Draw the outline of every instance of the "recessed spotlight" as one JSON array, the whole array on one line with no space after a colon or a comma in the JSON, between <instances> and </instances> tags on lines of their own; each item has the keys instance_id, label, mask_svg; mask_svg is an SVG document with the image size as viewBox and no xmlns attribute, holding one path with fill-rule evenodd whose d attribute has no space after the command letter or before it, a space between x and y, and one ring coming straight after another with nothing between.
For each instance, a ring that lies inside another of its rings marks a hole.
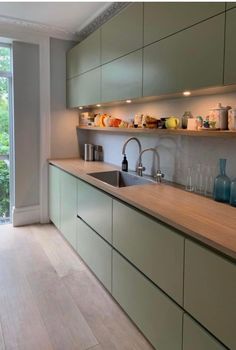
<instances>
[{"instance_id":1,"label":"recessed spotlight","mask_svg":"<svg viewBox=\"0 0 236 350\"><path fill-rule=\"evenodd\" d=\"M125 101L127 102L125 103L131 103L133 101L129 99Z\"/></svg>"},{"instance_id":2,"label":"recessed spotlight","mask_svg":"<svg viewBox=\"0 0 236 350\"><path fill-rule=\"evenodd\" d=\"M81 106L78 108L81 110L83 110L83 107Z\"/></svg>"},{"instance_id":3,"label":"recessed spotlight","mask_svg":"<svg viewBox=\"0 0 236 350\"><path fill-rule=\"evenodd\" d=\"M191 94L191 92L189 91L184 91L183 94L185 96L190 96Z\"/></svg>"},{"instance_id":4,"label":"recessed spotlight","mask_svg":"<svg viewBox=\"0 0 236 350\"><path fill-rule=\"evenodd\" d=\"M101 107L101 104L97 104L96 107Z\"/></svg>"}]
</instances>

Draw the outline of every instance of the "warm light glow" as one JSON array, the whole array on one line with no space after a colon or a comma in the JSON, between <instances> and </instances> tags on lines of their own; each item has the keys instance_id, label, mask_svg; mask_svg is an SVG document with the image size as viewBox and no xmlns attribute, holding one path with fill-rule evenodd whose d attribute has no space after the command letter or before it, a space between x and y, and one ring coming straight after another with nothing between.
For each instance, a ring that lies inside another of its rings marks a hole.
<instances>
[{"instance_id":1,"label":"warm light glow","mask_svg":"<svg viewBox=\"0 0 236 350\"><path fill-rule=\"evenodd\" d=\"M78 108L81 110L83 110L83 107L81 106Z\"/></svg>"},{"instance_id":2,"label":"warm light glow","mask_svg":"<svg viewBox=\"0 0 236 350\"><path fill-rule=\"evenodd\" d=\"M99 104L95 105L98 107L101 107L101 105Z\"/></svg>"},{"instance_id":3,"label":"warm light glow","mask_svg":"<svg viewBox=\"0 0 236 350\"><path fill-rule=\"evenodd\" d=\"M125 101L127 102L125 103L129 103L133 102L129 99Z\"/></svg>"},{"instance_id":4,"label":"warm light glow","mask_svg":"<svg viewBox=\"0 0 236 350\"><path fill-rule=\"evenodd\" d=\"M183 94L185 96L190 96L191 94L191 92L189 91L184 91Z\"/></svg>"}]
</instances>

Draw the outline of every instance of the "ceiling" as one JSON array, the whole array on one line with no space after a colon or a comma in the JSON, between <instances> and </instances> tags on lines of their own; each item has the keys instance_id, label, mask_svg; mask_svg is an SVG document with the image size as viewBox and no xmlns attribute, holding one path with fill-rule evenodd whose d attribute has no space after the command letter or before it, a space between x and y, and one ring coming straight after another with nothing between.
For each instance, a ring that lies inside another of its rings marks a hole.
<instances>
[{"instance_id":1,"label":"ceiling","mask_svg":"<svg viewBox=\"0 0 236 350\"><path fill-rule=\"evenodd\" d=\"M72 36L79 32L112 4L112 2L0 2L0 21L30 26L31 24L35 29L37 26L39 31L41 29L45 32L48 28L48 32L55 31L70 35Z\"/></svg>"}]
</instances>

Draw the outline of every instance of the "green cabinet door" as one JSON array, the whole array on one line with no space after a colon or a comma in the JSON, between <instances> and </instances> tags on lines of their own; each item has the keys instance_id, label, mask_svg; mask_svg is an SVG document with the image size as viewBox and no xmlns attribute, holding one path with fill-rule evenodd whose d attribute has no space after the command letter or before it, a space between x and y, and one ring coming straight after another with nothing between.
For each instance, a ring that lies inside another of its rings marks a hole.
<instances>
[{"instance_id":1,"label":"green cabinet door","mask_svg":"<svg viewBox=\"0 0 236 350\"><path fill-rule=\"evenodd\" d=\"M61 219L60 230L65 238L71 245L76 250L76 234L77 212L77 179L71 175L61 170L60 178L61 184L61 197L60 195L61 203Z\"/></svg>"},{"instance_id":2,"label":"green cabinet door","mask_svg":"<svg viewBox=\"0 0 236 350\"><path fill-rule=\"evenodd\" d=\"M219 13L225 10L225 2L178 2L174 3L158 2L145 2L144 5L144 45L152 43L172 34L191 26L195 24Z\"/></svg>"},{"instance_id":3,"label":"green cabinet door","mask_svg":"<svg viewBox=\"0 0 236 350\"><path fill-rule=\"evenodd\" d=\"M91 35L71 49L67 54L67 78L71 78L99 66L101 62L100 57L101 56L100 51L101 44L100 41L100 29L91 34Z\"/></svg>"},{"instance_id":4,"label":"green cabinet door","mask_svg":"<svg viewBox=\"0 0 236 350\"><path fill-rule=\"evenodd\" d=\"M236 2L227 2L226 4L226 8L227 10L232 8L236 7Z\"/></svg>"},{"instance_id":5,"label":"green cabinet door","mask_svg":"<svg viewBox=\"0 0 236 350\"><path fill-rule=\"evenodd\" d=\"M142 94L142 49L126 56L109 63L102 66L102 102L106 102L118 100L124 100L132 98L139 98Z\"/></svg>"},{"instance_id":6,"label":"green cabinet door","mask_svg":"<svg viewBox=\"0 0 236 350\"><path fill-rule=\"evenodd\" d=\"M105 238L109 242L111 242L112 220L112 199L107 195L101 191L86 183L78 179L78 198L77 202L78 204L77 211L79 216L91 227L99 234Z\"/></svg>"},{"instance_id":7,"label":"green cabinet door","mask_svg":"<svg viewBox=\"0 0 236 350\"><path fill-rule=\"evenodd\" d=\"M183 333L183 350L226 350L226 348L222 345L205 330L190 317L186 314L184 314Z\"/></svg>"},{"instance_id":8,"label":"green cabinet door","mask_svg":"<svg viewBox=\"0 0 236 350\"><path fill-rule=\"evenodd\" d=\"M133 3L127 7L109 21L103 25L101 30L102 64L103 64L117 58L129 53L142 47L143 41L143 3Z\"/></svg>"},{"instance_id":9,"label":"green cabinet door","mask_svg":"<svg viewBox=\"0 0 236 350\"><path fill-rule=\"evenodd\" d=\"M175 231L165 225L150 218L134 209L115 200L113 202L113 246L119 251L140 270L156 284L178 302L182 306L183 290L184 238Z\"/></svg>"},{"instance_id":10,"label":"green cabinet door","mask_svg":"<svg viewBox=\"0 0 236 350\"><path fill-rule=\"evenodd\" d=\"M95 69L78 76L74 78L67 80L67 108L74 108L79 106L83 106L92 105L100 102L101 98L100 90L101 80L101 67Z\"/></svg>"},{"instance_id":11,"label":"green cabinet door","mask_svg":"<svg viewBox=\"0 0 236 350\"><path fill-rule=\"evenodd\" d=\"M111 292L111 265L112 249L110 245L109 245L81 220L79 218L77 221L77 251L82 258L95 274L107 289Z\"/></svg>"},{"instance_id":12,"label":"green cabinet door","mask_svg":"<svg viewBox=\"0 0 236 350\"><path fill-rule=\"evenodd\" d=\"M130 264L115 251L113 249L112 294L113 296L152 344L156 349L165 350L182 350L182 319L183 313L181 309Z\"/></svg>"},{"instance_id":13,"label":"green cabinet door","mask_svg":"<svg viewBox=\"0 0 236 350\"><path fill-rule=\"evenodd\" d=\"M185 249L185 269L184 292L184 308L197 320L230 349L236 349L236 334L235 330L236 320L236 264L231 262L211 251L191 241L186 240Z\"/></svg>"},{"instance_id":14,"label":"green cabinet door","mask_svg":"<svg viewBox=\"0 0 236 350\"><path fill-rule=\"evenodd\" d=\"M151 45L144 49L144 53L143 92L144 96L153 96L168 93L174 93L186 90L196 89L205 87L223 85L223 59L224 37L224 15L222 14L185 30Z\"/></svg>"},{"instance_id":15,"label":"green cabinet door","mask_svg":"<svg viewBox=\"0 0 236 350\"><path fill-rule=\"evenodd\" d=\"M50 164L49 167L49 215L50 219L59 230L60 228L60 178L61 170L60 170L56 167Z\"/></svg>"},{"instance_id":16,"label":"green cabinet door","mask_svg":"<svg viewBox=\"0 0 236 350\"><path fill-rule=\"evenodd\" d=\"M226 12L226 25L225 46L225 63L224 80L224 84L226 85L231 84L235 84L236 82L236 47L235 43L236 23L236 8Z\"/></svg>"}]
</instances>

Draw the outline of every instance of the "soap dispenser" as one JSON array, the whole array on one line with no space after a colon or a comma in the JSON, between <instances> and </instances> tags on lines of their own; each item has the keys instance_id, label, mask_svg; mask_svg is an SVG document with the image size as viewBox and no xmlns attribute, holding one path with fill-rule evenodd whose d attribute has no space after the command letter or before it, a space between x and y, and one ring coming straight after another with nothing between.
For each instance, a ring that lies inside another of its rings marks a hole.
<instances>
[{"instance_id":1,"label":"soap dispenser","mask_svg":"<svg viewBox=\"0 0 236 350\"><path fill-rule=\"evenodd\" d=\"M127 173L128 169L128 163L125 153L124 156L122 163L122 171L126 171Z\"/></svg>"}]
</instances>

